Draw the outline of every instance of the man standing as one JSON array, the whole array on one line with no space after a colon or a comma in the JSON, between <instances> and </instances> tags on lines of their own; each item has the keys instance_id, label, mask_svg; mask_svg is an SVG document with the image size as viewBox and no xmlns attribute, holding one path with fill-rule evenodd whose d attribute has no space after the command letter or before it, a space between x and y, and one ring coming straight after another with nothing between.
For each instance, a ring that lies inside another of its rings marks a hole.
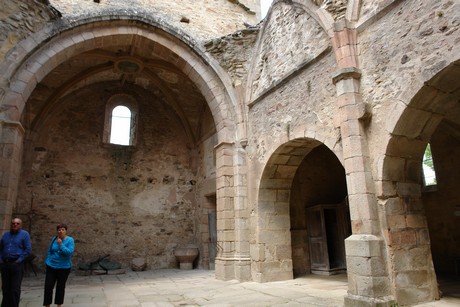
<instances>
[{"instance_id":1,"label":"man standing","mask_svg":"<svg viewBox=\"0 0 460 307\"><path fill-rule=\"evenodd\" d=\"M21 285L24 273L24 267L23 263L26 257L31 254L31 242L29 233L22 229L22 220L18 218L14 218L11 223L10 231L4 234L0 241L0 262L3 298L1 307L18 307L19 305L21 290Z\"/></svg>"}]
</instances>

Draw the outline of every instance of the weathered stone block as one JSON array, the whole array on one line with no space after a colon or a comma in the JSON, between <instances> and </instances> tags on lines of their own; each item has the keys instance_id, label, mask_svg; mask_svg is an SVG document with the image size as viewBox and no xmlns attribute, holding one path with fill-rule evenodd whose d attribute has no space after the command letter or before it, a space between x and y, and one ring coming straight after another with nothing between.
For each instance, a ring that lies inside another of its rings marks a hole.
<instances>
[{"instance_id":1,"label":"weathered stone block","mask_svg":"<svg viewBox=\"0 0 460 307\"><path fill-rule=\"evenodd\" d=\"M388 227L392 229L392 231L396 231L398 229L404 228L407 226L406 223L406 216L404 215L387 215L387 223Z\"/></svg>"},{"instance_id":2,"label":"weathered stone block","mask_svg":"<svg viewBox=\"0 0 460 307\"><path fill-rule=\"evenodd\" d=\"M372 235L352 235L345 240L345 244L346 252L347 256L362 257L381 257L382 255L381 250L381 246L384 242L379 238Z\"/></svg>"},{"instance_id":3,"label":"weathered stone block","mask_svg":"<svg viewBox=\"0 0 460 307\"><path fill-rule=\"evenodd\" d=\"M416 304L416 303L429 301L433 299L433 295L430 287L422 287L418 288L412 287L408 287L406 288L397 288L396 291L396 295L398 299L398 303L401 305L409 305Z\"/></svg>"},{"instance_id":4,"label":"weathered stone block","mask_svg":"<svg viewBox=\"0 0 460 307\"><path fill-rule=\"evenodd\" d=\"M272 245L285 244L287 243L285 242L290 242L290 232L285 230L271 230L267 229L258 235L260 243L264 243Z\"/></svg>"},{"instance_id":5,"label":"weathered stone block","mask_svg":"<svg viewBox=\"0 0 460 307\"><path fill-rule=\"evenodd\" d=\"M423 228L427 226L426 217L421 215L410 214L406 216L407 227L412 228Z\"/></svg>"},{"instance_id":6,"label":"weathered stone block","mask_svg":"<svg viewBox=\"0 0 460 307\"><path fill-rule=\"evenodd\" d=\"M355 157L351 157L344 159L344 165L347 173L351 173L362 172L366 171L366 165L368 165L369 161L370 160L366 157L362 156L353 156Z\"/></svg>"},{"instance_id":7,"label":"weathered stone block","mask_svg":"<svg viewBox=\"0 0 460 307\"><path fill-rule=\"evenodd\" d=\"M415 247L411 248L397 249L393 251L394 259L398 259L394 263L394 268L395 272L400 272L418 270L427 270L431 265L431 257L427 256L430 255L430 250L428 246L424 245L425 246Z\"/></svg>"},{"instance_id":8,"label":"weathered stone block","mask_svg":"<svg viewBox=\"0 0 460 307\"><path fill-rule=\"evenodd\" d=\"M347 271L355 275L362 276L384 276L386 273L386 266L385 262L382 257L352 257L348 256L347 259Z\"/></svg>"},{"instance_id":9,"label":"weathered stone block","mask_svg":"<svg viewBox=\"0 0 460 307\"><path fill-rule=\"evenodd\" d=\"M350 215L352 220L361 220L359 219L368 220L376 220L378 217L377 209L377 205L375 197L373 194L349 194L349 205Z\"/></svg>"},{"instance_id":10,"label":"weathered stone block","mask_svg":"<svg viewBox=\"0 0 460 307\"><path fill-rule=\"evenodd\" d=\"M390 244L393 246L403 246L408 247L415 246L417 242L416 238L416 234L415 230L401 228L403 229L395 230L391 230L389 233Z\"/></svg>"},{"instance_id":11,"label":"weathered stone block","mask_svg":"<svg viewBox=\"0 0 460 307\"><path fill-rule=\"evenodd\" d=\"M267 220L267 224L269 229L272 230L276 230L274 231L281 230L290 229L290 216L287 214L283 215L279 214L275 214L275 215L270 214L266 216Z\"/></svg>"},{"instance_id":12,"label":"weathered stone block","mask_svg":"<svg viewBox=\"0 0 460 307\"><path fill-rule=\"evenodd\" d=\"M419 183L397 182L397 191L399 195L404 196L412 196L416 197L416 196L420 195L421 191L421 187Z\"/></svg>"},{"instance_id":13,"label":"weathered stone block","mask_svg":"<svg viewBox=\"0 0 460 307\"><path fill-rule=\"evenodd\" d=\"M361 194L366 192L367 191L372 191L373 189L374 182L372 180L372 176L370 172L356 172L347 176L347 183L348 191L350 195L357 194Z\"/></svg>"},{"instance_id":14,"label":"weathered stone block","mask_svg":"<svg viewBox=\"0 0 460 307\"><path fill-rule=\"evenodd\" d=\"M215 270L216 278L220 279L221 280L230 280L235 278L234 265L233 261L232 259L220 258L216 258L215 263Z\"/></svg>"},{"instance_id":15,"label":"weathered stone block","mask_svg":"<svg viewBox=\"0 0 460 307\"><path fill-rule=\"evenodd\" d=\"M336 85L337 96L340 96L344 94L351 93L359 93L360 84L359 80L352 78L348 78L350 79L343 79L337 82Z\"/></svg>"}]
</instances>

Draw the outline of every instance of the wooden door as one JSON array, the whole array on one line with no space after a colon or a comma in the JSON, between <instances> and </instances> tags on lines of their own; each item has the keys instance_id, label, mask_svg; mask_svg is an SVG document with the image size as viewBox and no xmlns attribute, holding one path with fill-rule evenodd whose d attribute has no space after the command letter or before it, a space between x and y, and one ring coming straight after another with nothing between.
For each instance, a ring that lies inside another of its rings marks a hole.
<instances>
[{"instance_id":1,"label":"wooden door","mask_svg":"<svg viewBox=\"0 0 460 307\"><path fill-rule=\"evenodd\" d=\"M348 230L349 219L347 222L346 206L343 204L325 204L307 208L307 225L309 242L311 271L313 273L329 275L339 273L346 270L345 249L344 240L349 234Z\"/></svg>"},{"instance_id":2,"label":"wooden door","mask_svg":"<svg viewBox=\"0 0 460 307\"><path fill-rule=\"evenodd\" d=\"M329 260L327 246L327 239L325 230L324 219L324 215L323 210L321 206L315 206L307 210L307 222L308 230L309 246L310 254L311 272L317 272L326 271L330 268L329 264Z\"/></svg>"}]
</instances>

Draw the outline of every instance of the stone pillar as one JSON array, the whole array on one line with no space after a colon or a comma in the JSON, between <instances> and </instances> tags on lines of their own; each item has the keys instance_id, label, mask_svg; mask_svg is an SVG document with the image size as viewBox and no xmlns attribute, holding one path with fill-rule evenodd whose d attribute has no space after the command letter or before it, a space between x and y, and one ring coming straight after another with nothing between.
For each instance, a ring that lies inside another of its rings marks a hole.
<instances>
[{"instance_id":1,"label":"stone pillar","mask_svg":"<svg viewBox=\"0 0 460 307\"><path fill-rule=\"evenodd\" d=\"M251 270L250 247L249 239L250 237L250 232L249 228L250 218L247 196L247 174L246 153L243 148L238 148L236 154L236 160L234 164L234 176L235 196L234 200L235 224L235 276L238 281L247 281L251 280Z\"/></svg>"},{"instance_id":2,"label":"stone pillar","mask_svg":"<svg viewBox=\"0 0 460 307\"><path fill-rule=\"evenodd\" d=\"M215 147L216 155L216 189L217 211L217 256L215 261L216 271L216 278L224 280L235 279L242 281L250 280L249 236L248 219L249 215L248 210L246 192L246 181L244 152L240 151L235 154L234 144L230 143L220 143Z\"/></svg>"},{"instance_id":3,"label":"stone pillar","mask_svg":"<svg viewBox=\"0 0 460 307\"><path fill-rule=\"evenodd\" d=\"M290 216L290 196L292 181L291 175L293 166L287 166L287 161L294 155L291 153L299 149L294 146L289 148L292 152L285 151L268 162L259 186L257 204L253 213L255 217L253 225L255 232L252 236L251 253L251 260L252 280L258 282L268 282L293 279L293 271Z\"/></svg>"},{"instance_id":4,"label":"stone pillar","mask_svg":"<svg viewBox=\"0 0 460 307\"><path fill-rule=\"evenodd\" d=\"M0 159L0 209L1 233L9 229L14 205L17 197L17 193L21 164L23 139L25 130L19 122L5 120L1 120L0 123L0 148L1 152Z\"/></svg>"},{"instance_id":5,"label":"stone pillar","mask_svg":"<svg viewBox=\"0 0 460 307\"><path fill-rule=\"evenodd\" d=\"M368 146L364 129L368 116L360 92L360 80L361 74L357 66L356 37L356 30L348 28L345 23L337 23L333 39L334 50L336 54L338 70L333 78L337 93L337 103L339 111L339 122L342 138L344 165L346 174L352 229L352 235L345 240L348 280L348 293L344 301L346 306L391 306L395 303L391 294L390 279L387 271L385 245L383 239L380 235L380 225L378 217L377 203L368 150Z\"/></svg>"},{"instance_id":6,"label":"stone pillar","mask_svg":"<svg viewBox=\"0 0 460 307\"><path fill-rule=\"evenodd\" d=\"M233 165L233 144L223 142L215 146L216 164L216 200L217 204L216 208L217 222L217 254L215 262L216 279L227 280L235 279L233 258L235 250L234 212Z\"/></svg>"}]
</instances>

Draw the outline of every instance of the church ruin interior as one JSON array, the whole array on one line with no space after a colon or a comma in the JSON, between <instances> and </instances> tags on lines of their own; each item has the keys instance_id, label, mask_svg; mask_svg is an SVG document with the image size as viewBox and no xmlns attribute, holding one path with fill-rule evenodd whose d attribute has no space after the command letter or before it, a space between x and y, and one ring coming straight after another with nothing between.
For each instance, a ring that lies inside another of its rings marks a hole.
<instances>
[{"instance_id":1,"label":"church ruin interior","mask_svg":"<svg viewBox=\"0 0 460 307\"><path fill-rule=\"evenodd\" d=\"M76 241L75 265L107 254L127 268L133 258L144 258L149 270L179 267L174 249L191 245L199 250L193 269L215 270L216 279L263 282L291 279L310 274L348 276L349 291L343 302L347 306L403 306L438 300L445 296L459 297L460 255L460 199L457 188L460 177L460 61L460 3L454 1L368 0L329 1L311 0L275 0L263 19L258 0L224 0L182 4L173 1L141 1L128 6L124 1L6 0L0 18L3 33L0 42L0 135L2 152L0 201L3 231L7 231L11 217L20 217L31 234L36 263L41 263L55 224L64 220Z\"/></svg>"}]
</instances>

